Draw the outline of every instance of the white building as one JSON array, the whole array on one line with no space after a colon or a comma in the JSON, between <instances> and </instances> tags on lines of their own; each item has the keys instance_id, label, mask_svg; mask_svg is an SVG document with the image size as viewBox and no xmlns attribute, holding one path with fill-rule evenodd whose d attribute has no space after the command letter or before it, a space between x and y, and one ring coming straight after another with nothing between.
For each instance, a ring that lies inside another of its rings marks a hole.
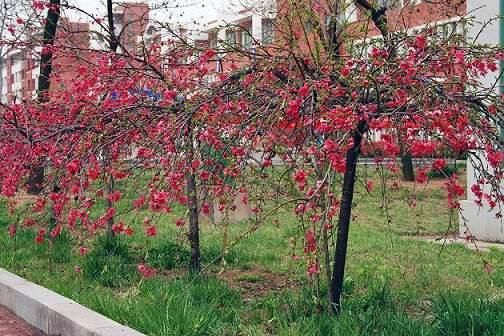
<instances>
[{"instance_id":1,"label":"white building","mask_svg":"<svg viewBox=\"0 0 504 336\"><path fill-rule=\"evenodd\" d=\"M479 240L504 242L504 224L502 220L496 217L496 213L500 210L492 210L485 204L480 207L475 202L475 197L470 187L475 183L477 174L469 159L468 161L467 168L467 200L461 202L462 211L459 217L459 228L461 237L472 236ZM503 8L500 8L499 0L467 0L467 12L471 13L475 16L477 23L468 28L468 38L470 41L477 37L475 42L479 44L498 45L502 44L503 36L500 26L502 19L498 19L497 16L502 14ZM497 82L496 90L502 90L499 76L500 70L491 73L483 80L486 87L490 88ZM488 163L483 159L483 164L485 169L489 169ZM484 159L482 155L480 158Z\"/></svg>"},{"instance_id":2,"label":"white building","mask_svg":"<svg viewBox=\"0 0 504 336\"><path fill-rule=\"evenodd\" d=\"M37 62L33 56L31 50L21 49L10 49L4 56L3 64L1 68L0 79L2 81L0 97L0 101L3 103L10 103L31 97L35 94L36 84L38 80L40 70Z\"/></svg>"}]
</instances>

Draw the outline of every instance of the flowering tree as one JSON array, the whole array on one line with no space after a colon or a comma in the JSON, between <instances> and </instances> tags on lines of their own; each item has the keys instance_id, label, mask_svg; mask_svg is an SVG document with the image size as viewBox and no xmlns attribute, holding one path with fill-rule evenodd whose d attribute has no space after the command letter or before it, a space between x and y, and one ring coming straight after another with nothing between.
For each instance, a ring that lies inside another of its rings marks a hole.
<instances>
[{"instance_id":1,"label":"flowering tree","mask_svg":"<svg viewBox=\"0 0 504 336\"><path fill-rule=\"evenodd\" d=\"M360 155L375 153L377 163L388 156L394 158L406 153L419 157L430 157L447 148L457 155L474 153L483 147L493 172L478 164L481 183L490 185L485 194L479 185L473 186L482 201L486 199L493 208L502 200L500 186L502 154L497 129L501 124L499 95L481 85L481 78L496 69L502 54L499 50L463 43L463 37L455 32L445 37L429 26L416 35L408 35L408 27L392 32L387 21L388 7L378 7L367 1L353 1L370 19L362 26L347 27L335 19L326 21L326 17L335 18L346 6L341 2L321 2L301 4L294 1L285 1L279 11L277 43L254 53L250 72L233 85L233 106L248 107L248 148L263 151L263 167L269 165L272 157L281 156L301 194L291 200L301 221L307 217L311 223L305 234L305 253L311 256L307 272L318 274L323 263L329 288L330 309L339 313L355 184L358 176L357 161ZM458 197L464 195L464 189L458 184L456 176L451 176L446 185L448 208L459 209ZM430 166L423 167L417 172L416 183L426 183L428 170L443 170L447 162L441 157ZM232 56L239 61L249 53L236 47ZM448 1L436 9L458 10L455 3ZM382 36L377 42L364 40L374 30ZM329 247L330 237L335 237L335 247L332 257ZM371 181L363 181L369 192L372 187ZM397 22L408 21L408 17L398 17ZM360 47L353 41L365 38ZM458 26L469 22L462 18ZM310 32L306 28L306 22L310 23ZM397 169L393 163L389 169ZM342 184L337 183L341 175Z\"/></svg>"},{"instance_id":2,"label":"flowering tree","mask_svg":"<svg viewBox=\"0 0 504 336\"><path fill-rule=\"evenodd\" d=\"M387 24L387 7L379 8L364 0L354 2L370 19L357 26L348 26L336 19L345 7L341 1L315 2L284 1L279 3L274 42L262 46L255 40L255 50L223 43L216 51L196 45L166 25L161 25L170 38L143 45L139 52L116 52L121 40L115 35L113 20L108 20L110 50L90 50L86 63L78 66L76 78L62 91L49 91L43 104L36 100L1 105L0 152L6 159L0 163L2 194L11 198L24 186L31 167L42 164L48 167L43 193L34 202L23 224L38 228L37 243L59 235L63 230L96 233L107 227L116 234L134 234L130 224L111 220L117 215L116 205L123 196L120 191L109 187L111 182L134 177L139 172L148 173L149 178L136 188L136 200L127 208L149 210L153 215L144 219L145 235L156 235L155 214L171 212L175 205L186 207L186 214L174 223L182 228L189 221L188 235L192 249L191 270L200 271L199 231L198 214L210 211L211 199L218 200L219 212L233 211L236 194L244 195L241 201L252 204L254 214L248 235L280 208L290 208L297 215L304 232L304 250L308 273L317 279L323 270L329 286L328 300L331 310L339 313L355 184L358 179L357 159L363 154L374 154L377 162L406 153L419 157L433 156L445 148L462 155L483 149L492 169L479 165L480 182L472 188L481 201L497 207L502 199L500 186L502 154L497 128L501 123L501 97L481 85L481 77L494 70L503 54L495 48L460 43L460 35L441 36L429 26L414 36L404 30L392 31ZM453 175L446 183L448 206L457 210L464 190ZM441 158L417 171L416 183L426 183L428 170L442 170L447 162ZM59 44L54 51L78 59L74 48ZM100 199L107 202L106 210L93 218L91 211ZM51 212L55 222L48 231L42 217L33 214ZM382 35L381 41L365 40L374 29ZM216 61L225 64L224 72L211 73ZM138 269L145 275L152 275L153 270L142 263ZM260 181L280 175L275 187ZM364 178L364 185L369 192L373 184ZM272 167L275 160L282 162L281 167ZM47 187L58 184L57 190Z\"/></svg>"}]
</instances>

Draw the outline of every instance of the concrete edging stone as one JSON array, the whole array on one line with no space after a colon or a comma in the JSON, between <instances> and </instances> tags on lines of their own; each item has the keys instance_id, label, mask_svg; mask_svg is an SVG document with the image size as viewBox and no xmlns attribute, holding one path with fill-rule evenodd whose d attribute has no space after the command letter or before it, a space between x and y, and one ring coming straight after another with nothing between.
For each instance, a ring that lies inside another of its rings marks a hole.
<instances>
[{"instance_id":1,"label":"concrete edging stone","mask_svg":"<svg viewBox=\"0 0 504 336\"><path fill-rule=\"evenodd\" d=\"M26 322L49 336L146 336L135 330L120 324L69 299L50 290L35 284L5 270L0 267L0 305L4 306Z\"/></svg>"}]
</instances>

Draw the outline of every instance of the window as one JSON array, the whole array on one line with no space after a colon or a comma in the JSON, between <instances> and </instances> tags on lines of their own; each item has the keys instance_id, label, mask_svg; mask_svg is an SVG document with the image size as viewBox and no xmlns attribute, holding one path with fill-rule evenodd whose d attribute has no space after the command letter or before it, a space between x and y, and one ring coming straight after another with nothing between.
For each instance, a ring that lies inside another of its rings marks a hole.
<instances>
[{"instance_id":1,"label":"window","mask_svg":"<svg viewBox=\"0 0 504 336\"><path fill-rule=\"evenodd\" d=\"M252 37L248 31L243 31L241 34L242 40L242 44L243 48L248 49L246 50L251 49L253 44Z\"/></svg>"},{"instance_id":2,"label":"window","mask_svg":"<svg viewBox=\"0 0 504 336\"><path fill-rule=\"evenodd\" d=\"M365 59L368 59L369 55L374 48L383 48L383 38L380 36L369 38L365 40L361 40L353 41L349 47L350 52L353 57L357 57Z\"/></svg>"},{"instance_id":3,"label":"window","mask_svg":"<svg viewBox=\"0 0 504 336\"><path fill-rule=\"evenodd\" d=\"M357 21L357 9L354 3L352 2L346 2L341 9L336 18L338 26L343 26L349 23L352 23ZM325 20L325 24L327 28L328 30L329 28L331 23L332 17L333 16L326 16Z\"/></svg>"},{"instance_id":4,"label":"window","mask_svg":"<svg viewBox=\"0 0 504 336\"><path fill-rule=\"evenodd\" d=\"M269 44L273 43L273 24L272 20L269 20L267 19L262 21L262 43L265 44Z\"/></svg>"},{"instance_id":5,"label":"window","mask_svg":"<svg viewBox=\"0 0 504 336\"><path fill-rule=\"evenodd\" d=\"M230 30L226 31L226 42L228 45L235 46L236 44L236 32L233 30Z\"/></svg>"},{"instance_id":6,"label":"window","mask_svg":"<svg viewBox=\"0 0 504 336\"><path fill-rule=\"evenodd\" d=\"M14 83L20 83L22 80L22 72L18 72L14 73Z\"/></svg>"},{"instance_id":7,"label":"window","mask_svg":"<svg viewBox=\"0 0 504 336\"><path fill-rule=\"evenodd\" d=\"M443 23L445 24L440 24L436 26L436 30L440 37L444 39L450 38L456 36L464 36L465 34L465 26L463 21L452 21L454 22Z\"/></svg>"},{"instance_id":8,"label":"window","mask_svg":"<svg viewBox=\"0 0 504 336\"><path fill-rule=\"evenodd\" d=\"M355 4L353 1L349 3L345 10L346 16L346 18L349 23L356 22L358 18L357 15L358 12Z\"/></svg>"},{"instance_id":9,"label":"window","mask_svg":"<svg viewBox=\"0 0 504 336\"><path fill-rule=\"evenodd\" d=\"M215 71L218 73L223 72L222 64L222 60L220 56L218 56L216 62L216 66Z\"/></svg>"},{"instance_id":10,"label":"window","mask_svg":"<svg viewBox=\"0 0 504 336\"><path fill-rule=\"evenodd\" d=\"M217 41L217 36L213 35L211 35L209 41L209 46L212 50L213 49L217 48L218 40Z\"/></svg>"},{"instance_id":11,"label":"window","mask_svg":"<svg viewBox=\"0 0 504 336\"><path fill-rule=\"evenodd\" d=\"M436 25L435 30L436 28L437 37L443 40L449 40L451 44L460 45L464 45L466 42L466 26L464 20L457 20L459 21L454 21L440 24Z\"/></svg>"}]
</instances>

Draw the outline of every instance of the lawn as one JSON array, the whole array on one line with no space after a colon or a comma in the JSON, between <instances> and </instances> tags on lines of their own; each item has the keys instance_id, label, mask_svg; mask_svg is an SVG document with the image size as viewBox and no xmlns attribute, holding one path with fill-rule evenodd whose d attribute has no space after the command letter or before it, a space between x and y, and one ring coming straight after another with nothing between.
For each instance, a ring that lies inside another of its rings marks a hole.
<instances>
[{"instance_id":1,"label":"lawn","mask_svg":"<svg viewBox=\"0 0 504 336\"><path fill-rule=\"evenodd\" d=\"M69 297L111 318L150 335L462 335L504 335L504 251L474 252L457 245L445 246L407 238L411 235L438 234L457 231L457 218L446 209L441 181L416 190L416 207L409 207L404 200L411 199L412 186L407 184L389 185L385 204L379 186L369 196L359 187L354 210L355 217L351 227L348 266L346 275L343 313L338 318L319 311L310 278L305 274L306 262L291 256L301 248L294 243L299 235L297 221L293 213L282 211L229 249L225 265L221 262L222 242L222 226L203 225L202 236L204 273L194 277L186 274L184 266L189 258L184 233L173 224L180 209L175 209L175 214L162 216L157 219L159 230L158 236L148 238L142 234L142 214L124 213L121 218L133 225L138 233L131 237L122 237L112 244L99 237L94 239L88 256L80 256L76 248L81 242L64 234L51 246L33 244L35 233L21 230L14 239L8 237L7 226L15 219L7 215L5 201L0 210L0 266ZM157 277L141 279L135 267L142 260L159 269ZM250 229L250 223L243 222L230 225L230 242ZM491 264L492 272L485 272L484 262Z\"/></svg>"}]
</instances>

